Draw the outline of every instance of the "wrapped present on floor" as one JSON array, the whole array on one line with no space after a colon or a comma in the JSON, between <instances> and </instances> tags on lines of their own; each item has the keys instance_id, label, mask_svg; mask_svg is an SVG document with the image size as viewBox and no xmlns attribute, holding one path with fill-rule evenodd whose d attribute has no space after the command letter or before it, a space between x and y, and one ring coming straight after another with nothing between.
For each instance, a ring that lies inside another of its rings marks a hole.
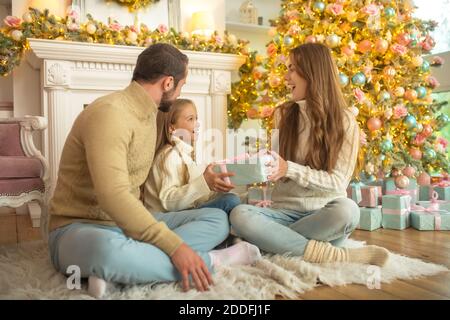
<instances>
[{"instance_id":1,"label":"wrapped present on floor","mask_svg":"<svg viewBox=\"0 0 450 320\"><path fill-rule=\"evenodd\" d=\"M411 198L409 195L384 195L382 198L382 224L383 228L390 229L402 230L410 226L410 212L411 204L410 206Z\"/></svg>"},{"instance_id":2,"label":"wrapped present on floor","mask_svg":"<svg viewBox=\"0 0 450 320\"><path fill-rule=\"evenodd\" d=\"M253 186L248 188L248 196L247 203L255 206L262 207L270 207L272 204L271 197L271 193L273 189L272 187L266 184L267 185L257 186Z\"/></svg>"},{"instance_id":3,"label":"wrapped present on floor","mask_svg":"<svg viewBox=\"0 0 450 320\"><path fill-rule=\"evenodd\" d=\"M356 229L371 231L381 228L382 224L382 214L381 207L377 206L379 207L371 208L367 208L361 207L360 210L360 219L359 224Z\"/></svg>"},{"instance_id":4,"label":"wrapped present on floor","mask_svg":"<svg viewBox=\"0 0 450 320\"><path fill-rule=\"evenodd\" d=\"M237 186L264 182L268 181L268 170L265 164L269 159L270 155L266 155L262 156L259 154L252 155L244 154L231 159L227 159L215 162L219 164L213 168L215 172L232 172L236 175L228 177L224 180Z\"/></svg>"},{"instance_id":5,"label":"wrapped present on floor","mask_svg":"<svg viewBox=\"0 0 450 320\"><path fill-rule=\"evenodd\" d=\"M361 182L351 182L347 188L347 196L353 200L358 204L361 202L362 198L361 191L361 187L364 186Z\"/></svg>"},{"instance_id":6,"label":"wrapped present on floor","mask_svg":"<svg viewBox=\"0 0 450 320\"><path fill-rule=\"evenodd\" d=\"M430 185L426 186L419 186L419 192L418 201L429 201L431 198L433 187Z\"/></svg>"},{"instance_id":7,"label":"wrapped present on floor","mask_svg":"<svg viewBox=\"0 0 450 320\"><path fill-rule=\"evenodd\" d=\"M412 206L411 211L411 226L416 229L424 231L431 230L450 230L450 212L441 208L440 209L440 204L434 201L421 201L419 205Z\"/></svg>"},{"instance_id":8,"label":"wrapped present on floor","mask_svg":"<svg viewBox=\"0 0 450 320\"><path fill-rule=\"evenodd\" d=\"M437 192L430 188L431 192L430 200L424 201L417 201L417 205L420 206L427 208L432 207L437 209L441 209L450 212L450 201L441 200L439 199L439 195Z\"/></svg>"},{"instance_id":9,"label":"wrapped present on floor","mask_svg":"<svg viewBox=\"0 0 450 320\"><path fill-rule=\"evenodd\" d=\"M417 201L417 199L418 189L409 190L405 189L397 189L395 190L390 190L386 191L386 195L409 195L410 197L410 205L414 205Z\"/></svg>"},{"instance_id":10,"label":"wrapped present on floor","mask_svg":"<svg viewBox=\"0 0 450 320\"><path fill-rule=\"evenodd\" d=\"M450 181L445 181L441 182L427 186L420 186L419 189L419 201L427 201L431 200L433 192L434 191L438 192L439 200L450 201Z\"/></svg>"},{"instance_id":11,"label":"wrapped present on floor","mask_svg":"<svg viewBox=\"0 0 450 320\"><path fill-rule=\"evenodd\" d=\"M382 197L382 190L381 186L362 186L361 189L361 193L362 199L359 203L359 206L364 207L377 207L380 203L380 197Z\"/></svg>"},{"instance_id":12,"label":"wrapped present on floor","mask_svg":"<svg viewBox=\"0 0 450 320\"><path fill-rule=\"evenodd\" d=\"M396 190L397 188L397 186L395 184L395 178L391 178L386 178L383 180L382 193L385 195L387 191Z\"/></svg>"},{"instance_id":13,"label":"wrapped present on floor","mask_svg":"<svg viewBox=\"0 0 450 320\"><path fill-rule=\"evenodd\" d=\"M448 181L443 181L439 183L434 185L433 186L433 190L437 192L439 196L439 200L449 201L450 199L450 182Z\"/></svg>"}]
</instances>

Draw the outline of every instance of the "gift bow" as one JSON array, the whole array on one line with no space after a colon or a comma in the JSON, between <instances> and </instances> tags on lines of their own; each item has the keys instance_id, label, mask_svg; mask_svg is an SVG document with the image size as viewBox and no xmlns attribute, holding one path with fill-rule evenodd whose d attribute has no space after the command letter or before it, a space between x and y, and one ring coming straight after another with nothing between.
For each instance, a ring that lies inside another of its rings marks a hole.
<instances>
[{"instance_id":1,"label":"gift bow","mask_svg":"<svg viewBox=\"0 0 450 320\"><path fill-rule=\"evenodd\" d=\"M428 208L426 208L422 206L418 206L416 205L412 206L412 211L421 212L428 214L434 215L435 219L435 230L440 230L441 228L441 213L445 213L447 211L439 209L439 204L436 202L433 203L432 202Z\"/></svg>"},{"instance_id":2,"label":"gift bow","mask_svg":"<svg viewBox=\"0 0 450 320\"><path fill-rule=\"evenodd\" d=\"M433 186L445 188L446 187L450 187L450 181L444 180L442 181L441 181L438 183L433 184Z\"/></svg>"}]
</instances>

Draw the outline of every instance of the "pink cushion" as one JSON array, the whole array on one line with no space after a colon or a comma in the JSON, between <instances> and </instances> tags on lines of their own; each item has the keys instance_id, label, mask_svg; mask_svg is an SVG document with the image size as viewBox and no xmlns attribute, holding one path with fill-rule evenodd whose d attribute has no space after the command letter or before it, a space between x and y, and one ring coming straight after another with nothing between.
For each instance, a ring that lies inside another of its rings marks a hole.
<instances>
[{"instance_id":1,"label":"pink cushion","mask_svg":"<svg viewBox=\"0 0 450 320\"><path fill-rule=\"evenodd\" d=\"M0 179L8 178L39 178L41 172L42 166L40 160L36 158L23 157L17 156L0 156Z\"/></svg>"},{"instance_id":2,"label":"pink cushion","mask_svg":"<svg viewBox=\"0 0 450 320\"><path fill-rule=\"evenodd\" d=\"M0 156L25 156L21 146L20 139L20 123L2 123L0 119Z\"/></svg>"},{"instance_id":3,"label":"pink cushion","mask_svg":"<svg viewBox=\"0 0 450 320\"><path fill-rule=\"evenodd\" d=\"M30 192L36 190L44 192L45 188L44 189L44 184L41 178L26 178L22 179L0 179L0 196L4 196L8 195L10 196L15 195L19 195L25 192Z\"/></svg>"}]
</instances>

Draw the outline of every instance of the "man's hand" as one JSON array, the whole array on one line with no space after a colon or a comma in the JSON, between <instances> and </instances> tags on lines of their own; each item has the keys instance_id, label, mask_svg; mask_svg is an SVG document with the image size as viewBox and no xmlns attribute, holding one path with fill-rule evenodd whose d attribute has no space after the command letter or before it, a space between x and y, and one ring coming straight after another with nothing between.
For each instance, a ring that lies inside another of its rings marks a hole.
<instances>
[{"instance_id":1,"label":"man's hand","mask_svg":"<svg viewBox=\"0 0 450 320\"><path fill-rule=\"evenodd\" d=\"M189 282L189 275L191 275L196 288L199 291L203 291L208 290L209 286L213 284L213 280L209 271L203 260L199 257L197 253L192 250L189 246L184 243L174 252L171 258L172 262L177 269L180 273L182 277L182 285L184 290L187 291L190 289Z\"/></svg>"},{"instance_id":2,"label":"man's hand","mask_svg":"<svg viewBox=\"0 0 450 320\"><path fill-rule=\"evenodd\" d=\"M224 181L225 178L228 177L234 176L235 174L230 172L228 173L217 173L213 171L213 166L214 168L215 164L210 164L205 170L203 174L204 178L210 189L210 190L218 192L228 192L234 188L235 188L235 186Z\"/></svg>"}]
</instances>

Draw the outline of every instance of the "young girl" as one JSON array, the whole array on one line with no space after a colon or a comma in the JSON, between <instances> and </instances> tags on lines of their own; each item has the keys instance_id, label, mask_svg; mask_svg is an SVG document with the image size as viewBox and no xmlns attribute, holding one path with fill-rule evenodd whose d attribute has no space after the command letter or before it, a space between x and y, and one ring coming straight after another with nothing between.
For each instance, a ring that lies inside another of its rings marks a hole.
<instances>
[{"instance_id":1,"label":"young girl","mask_svg":"<svg viewBox=\"0 0 450 320\"><path fill-rule=\"evenodd\" d=\"M261 249L272 253L304 256L304 260L317 263L328 262L357 262L383 266L388 258L388 250L373 245L356 249L338 248L355 228L359 221L359 209L356 203L346 197L346 189L355 168L359 145L359 127L352 113L348 110L339 86L337 68L327 47L320 44L304 44L293 49L290 54L285 79L292 92L292 101L277 108L274 114L275 126L278 130L279 154L271 152L275 159L269 179L276 182L272 194L273 208L263 208L247 205L239 205L231 212L230 219L233 228L237 235L255 244Z\"/></svg>"},{"instance_id":2,"label":"young girl","mask_svg":"<svg viewBox=\"0 0 450 320\"><path fill-rule=\"evenodd\" d=\"M157 120L158 130L156 149L156 156L148 178L144 187L144 204L150 212L162 212L177 211L198 208L218 208L229 214L233 208L240 203L239 197L231 192L220 193L211 191L206 181L205 177L209 168L205 165L197 165L192 158L193 148L192 144L197 138L199 125L196 108L193 102L187 99L177 99L168 113L158 112Z\"/></svg>"}]
</instances>

